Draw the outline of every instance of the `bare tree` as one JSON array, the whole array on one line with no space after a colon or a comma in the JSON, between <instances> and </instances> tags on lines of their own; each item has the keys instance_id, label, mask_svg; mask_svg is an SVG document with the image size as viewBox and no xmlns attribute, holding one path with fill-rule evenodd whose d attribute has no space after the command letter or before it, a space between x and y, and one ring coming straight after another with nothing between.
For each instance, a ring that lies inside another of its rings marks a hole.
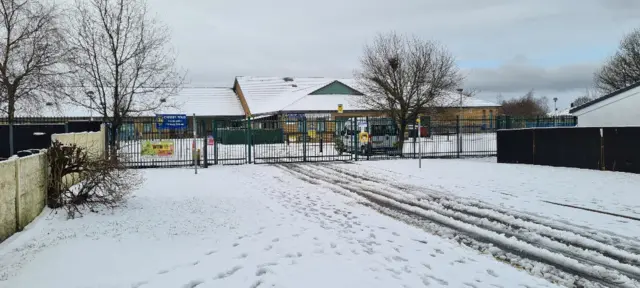
<instances>
[{"instance_id":1,"label":"bare tree","mask_svg":"<svg viewBox=\"0 0 640 288\"><path fill-rule=\"evenodd\" d=\"M577 98L572 102L571 106L574 107L580 106L589 102L593 100L591 97L584 95L586 96L581 96Z\"/></svg>"},{"instance_id":2,"label":"bare tree","mask_svg":"<svg viewBox=\"0 0 640 288\"><path fill-rule=\"evenodd\" d=\"M18 109L32 111L55 99L57 88L61 86L59 76L64 73L61 65L66 51L61 31L59 27L60 11L56 5L32 0L0 0L0 111L12 122Z\"/></svg>"},{"instance_id":3,"label":"bare tree","mask_svg":"<svg viewBox=\"0 0 640 288\"><path fill-rule=\"evenodd\" d=\"M594 78L595 86L602 94L607 94L626 87L640 81L640 29L636 29L623 38L619 45L618 51L595 73Z\"/></svg>"},{"instance_id":4,"label":"bare tree","mask_svg":"<svg viewBox=\"0 0 640 288\"><path fill-rule=\"evenodd\" d=\"M571 104L571 107L577 107L587 103L599 97L598 96L597 94L594 90L590 88L586 88L584 94L575 99Z\"/></svg>"},{"instance_id":5,"label":"bare tree","mask_svg":"<svg viewBox=\"0 0 640 288\"><path fill-rule=\"evenodd\" d=\"M360 105L373 110L382 111L394 120L399 135L398 148L401 152L404 142L404 134L409 123L417 118L418 114L438 105L440 100L460 86L463 79L453 57L447 49L435 42L422 40L415 37L407 38L392 32L387 34L379 34L372 44L365 46L360 69L354 73L359 87L365 95L360 98Z\"/></svg>"},{"instance_id":6,"label":"bare tree","mask_svg":"<svg viewBox=\"0 0 640 288\"><path fill-rule=\"evenodd\" d=\"M541 116L546 115L549 111L548 101L547 97L535 97L533 89L520 98L515 98L507 100L502 101L501 106L501 113L508 116L515 116L530 117Z\"/></svg>"},{"instance_id":7,"label":"bare tree","mask_svg":"<svg viewBox=\"0 0 640 288\"><path fill-rule=\"evenodd\" d=\"M73 86L79 87L70 96L71 101L75 104L94 111L110 124L111 146L115 147L118 131L127 117L150 115L171 103L169 97L176 94L182 85L185 76L178 73L173 52L169 49L170 35L168 28L150 16L147 4L144 0L77 0L71 20L68 38L71 56L69 62L73 72Z\"/></svg>"}]
</instances>

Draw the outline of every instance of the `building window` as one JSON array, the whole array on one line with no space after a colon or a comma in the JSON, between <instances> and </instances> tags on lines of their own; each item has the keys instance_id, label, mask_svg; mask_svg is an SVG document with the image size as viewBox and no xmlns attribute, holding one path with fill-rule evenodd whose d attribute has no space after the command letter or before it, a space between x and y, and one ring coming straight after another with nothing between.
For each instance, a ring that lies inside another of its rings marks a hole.
<instances>
[{"instance_id":1,"label":"building window","mask_svg":"<svg viewBox=\"0 0 640 288\"><path fill-rule=\"evenodd\" d=\"M326 120L325 118L321 118L317 120L317 132L325 132L326 130Z\"/></svg>"}]
</instances>

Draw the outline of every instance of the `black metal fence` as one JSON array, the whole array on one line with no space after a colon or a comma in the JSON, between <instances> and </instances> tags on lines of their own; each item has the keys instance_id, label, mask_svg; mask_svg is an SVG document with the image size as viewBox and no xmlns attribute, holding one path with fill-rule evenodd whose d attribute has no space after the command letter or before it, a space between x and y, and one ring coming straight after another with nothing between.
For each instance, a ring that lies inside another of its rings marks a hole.
<instances>
[{"instance_id":1,"label":"black metal fence","mask_svg":"<svg viewBox=\"0 0 640 288\"><path fill-rule=\"evenodd\" d=\"M51 146L51 134L64 133L92 131L99 131L101 122L78 118L16 118L11 123L6 119L0 118L0 159L5 159L22 151L33 149L42 149Z\"/></svg>"},{"instance_id":2,"label":"black metal fence","mask_svg":"<svg viewBox=\"0 0 640 288\"><path fill-rule=\"evenodd\" d=\"M560 128L501 130L497 132L497 157L499 163L516 163L603 170L640 173L640 127L616 127L612 128Z\"/></svg>"},{"instance_id":3,"label":"black metal fence","mask_svg":"<svg viewBox=\"0 0 640 288\"><path fill-rule=\"evenodd\" d=\"M496 131L501 128L538 125L542 127L576 125L574 117L539 118L528 119L505 117L490 119L459 119L433 119L424 116L419 123L407 125L405 133L400 133L392 120L388 118L360 117L296 117L271 117L263 119L211 119L201 120L196 118L196 132L194 137L193 124L182 130L161 131L149 120L128 120L118 131L118 152L122 159L132 167L168 167L198 165L203 166L225 164L310 162L331 161L352 161L401 158L443 158L495 156L497 152Z\"/></svg>"},{"instance_id":4,"label":"black metal fence","mask_svg":"<svg viewBox=\"0 0 640 288\"><path fill-rule=\"evenodd\" d=\"M189 125L181 129L165 130L155 124L153 117L126 119L114 136L108 128L107 140L124 163L134 168L223 165L228 164L339 161L351 161L404 158L450 158L495 156L497 152L496 131L505 128L537 126L542 127L576 125L575 117L538 118L530 119L506 117L488 118L438 118L422 117L419 123L412 121L402 134L392 119L377 117L306 117L303 113L301 117L271 117L260 119L238 119L209 117L195 118L195 134L192 116L188 118ZM50 146L50 134L83 131L97 131L101 122L70 118L22 119L13 125L14 137L19 126L23 126L20 138L31 147L17 146L13 149L42 148ZM0 138L8 132L0 126ZM28 139L27 135L33 135L42 141ZM35 134L33 128L41 132Z\"/></svg>"}]
</instances>

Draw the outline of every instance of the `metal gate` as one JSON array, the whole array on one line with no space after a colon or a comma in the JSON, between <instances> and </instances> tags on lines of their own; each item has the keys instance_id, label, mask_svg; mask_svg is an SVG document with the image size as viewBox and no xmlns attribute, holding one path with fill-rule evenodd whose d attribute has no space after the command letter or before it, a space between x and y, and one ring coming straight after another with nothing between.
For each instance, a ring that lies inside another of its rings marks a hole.
<instances>
[{"instance_id":1,"label":"metal gate","mask_svg":"<svg viewBox=\"0 0 640 288\"><path fill-rule=\"evenodd\" d=\"M249 139L247 131L249 131L248 122L244 120L212 120L211 129L208 129L207 123L203 123L206 131L205 143L202 145L206 146L206 150L204 154L207 160L207 165L244 164L248 162L249 148Z\"/></svg>"},{"instance_id":2,"label":"metal gate","mask_svg":"<svg viewBox=\"0 0 640 288\"><path fill-rule=\"evenodd\" d=\"M250 158L256 163L280 163L303 162L340 161L352 161L352 155L344 152L341 146L340 138L336 132L340 121L325 119L316 119L310 120L304 118L291 120L254 120L251 124L251 141Z\"/></svg>"},{"instance_id":3,"label":"metal gate","mask_svg":"<svg viewBox=\"0 0 640 288\"><path fill-rule=\"evenodd\" d=\"M189 127L185 129L175 130L158 130L152 120L147 121L125 122L118 130L114 136L108 128L108 135L109 143L115 143L116 152L120 161L125 165L132 168L148 168L171 167L192 166L194 163L194 152L201 148L202 141L194 141L193 134L193 130Z\"/></svg>"}]
</instances>

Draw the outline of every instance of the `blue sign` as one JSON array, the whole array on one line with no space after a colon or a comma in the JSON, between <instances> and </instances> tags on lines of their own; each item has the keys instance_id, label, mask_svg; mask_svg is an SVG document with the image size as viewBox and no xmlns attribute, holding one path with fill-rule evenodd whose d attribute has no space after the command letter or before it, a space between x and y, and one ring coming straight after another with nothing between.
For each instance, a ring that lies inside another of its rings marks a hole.
<instances>
[{"instance_id":1,"label":"blue sign","mask_svg":"<svg viewBox=\"0 0 640 288\"><path fill-rule=\"evenodd\" d=\"M305 118L305 114L296 113L294 114L286 114L287 120L291 121L300 120L306 119Z\"/></svg>"},{"instance_id":2,"label":"blue sign","mask_svg":"<svg viewBox=\"0 0 640 288\"><path fill-rule=\"evenodd\" d=\"M155 116L156 128L159 130L172 130L187 129L187 116L184 114L159 114Z\"/></svg>"}]
</instances>

